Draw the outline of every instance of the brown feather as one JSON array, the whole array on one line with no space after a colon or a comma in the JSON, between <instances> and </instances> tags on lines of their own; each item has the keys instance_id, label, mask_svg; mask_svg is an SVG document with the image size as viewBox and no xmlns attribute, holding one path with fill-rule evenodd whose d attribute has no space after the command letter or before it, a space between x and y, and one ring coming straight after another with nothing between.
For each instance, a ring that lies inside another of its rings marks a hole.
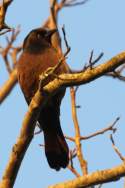
<instances>
[{"instance_id":1,"label":"brown feather","mask_svg":"<svg viewBox=\"0 0 125 188\"><path fill-rule=\"evenodd\" d=\"M54 67L58 62L59 64L59 58L60 58L57 52L47 40L44 35L46 31L43 29L41 33L40 33L40 29L36 29L36 30L31 31L24 41L24 50L21 56L17 65L18 79L22 90L26 100L28 104L29 104L31 100L38 88L39 84L39 75L44 72L50 67ZM60 109L61 101L65 93L65 89L62 89L56 93L48 102L45 107L41 110L38 120L42 129L44 133L45 147L45 152L47 159L48 162L51 168L58 170L62 167L64 168L68 165L69 159L69 151L68 146L65 140L60 124L59 115L60 117ZM62 64L59 68L56 74L65 73L67 72L67 67L65 63L62 63ZM38 34L41 34L40 35L38 40ZM48 80L49 83L52 80Z\"/></svg>"}]
</instances>

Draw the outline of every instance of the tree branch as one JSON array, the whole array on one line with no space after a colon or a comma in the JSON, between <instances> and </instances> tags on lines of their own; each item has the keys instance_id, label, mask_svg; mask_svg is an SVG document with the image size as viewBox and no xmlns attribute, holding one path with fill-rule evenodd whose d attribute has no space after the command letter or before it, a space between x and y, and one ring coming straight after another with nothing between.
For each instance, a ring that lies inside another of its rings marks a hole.
<instances>
[{"instance_id":1,"label":"tree branch","mask_svg":"<svg viewBox=\"0 0 125 188\"><path fill-rule=\"evenodd\" d=\"M125 176L125 163L122 164L118 166L113 168L100 171L97 171L87 175L82 176L72 180L61 183L47 187L50 188L85 188L89 186L92 186L104 183L115 181L119 180L120 178Z\"/></svg>"},{"instance_id":2,"label":"tree branch","mask_svg":"<svg viewBox=\"0 0 125 188\"><path fill-rule=\"evenodd\" d=\"M122 52L105 63L102 64L97 66L92 69L88 69L84 71L79 73L67 74L63 74L58 76L59 80L59 83L57 79L54 80L56 86L56 84L60 85L60 87L64 87L82 85L90 82L93 81L98 78L104 75L109 72L114 71L116 68L125 63L125 52Z\"/></svg>"},{"instance_id":3,"label":"tree branch","mask_svg":"<svg viewBox=\"0 0 125 188\"><path fill-rule=\"evenodd\" d=\"M10 29L10 28L5 22L5 18L7 10L9 6L12 2L14 0L3 0L3 2L1 6L0 7L0 31L4 29L7 29L8 32ZM4 32L2 33L0 33L0 35L6 33Z\"/></svg>"},{"instance_id":4,"label":"tree branch","mask_svg":"<svg viewBox=\"0 0 125 188\"><path fill-rule=\"evenodd\" d=\"M123 156L117 147L116 148L115 142L113 138L112 134L110 134L110 139L112 143L112 146L114 150L119 157L124 163L125 161L125 157L123 157Z\"/></svg>"},{"instance_id":5,"label":"tree branch","mask_svg":"<svg viewBox=\"0 0 125 188\"><path fill-rule=\"evenodd\" d=\"M80 175L76 170L75 168L74 168L70 165L69 164L67 168L77 177L80 177Z\"/></svg>"},{"instance_id":6,"label":"tree branch","mask_svg":"<svg viewBox=\"0 0 125 188\"><path fill-rule=\"evenodd\" d=\"M67 0L65 4L65 8L66 7L78 6L83 5L89 1L90 0L80 0L82 1L74 0L68 0L70 1Z\"/></svg>"},{"instance_id":7,"label":"tree branch","mask_svg":"<svg viewBox=\"0 0 125 188\"><path fill-rule=\"evenodd\" d=\"M114 127L119 120L121 118L117 117L116 119L112 124L105 128L98 131L87 136L81 136L81 140L84 140L89 139L98 135L103 134L108 131L112 131L115 132L116 131L116 127L115 129Z\"/></svg>"},{"instance_id":8,"label":"tree branch","mask_svg":"<svg viewBox=\"0 0 125 188\"><path fill-rule=\"evenodd\" d=\"M13 29L11 35L11 37L10 38L6 37L7 45L4 49L2 46L0 50L0 54L1 54L3 59L5 63L6 68L9 74L13 71L12 70L10 63L8 59L8 55L11 55L9 54L10 50L12 50L12 54L15 53L15 57L16 57L18 52L20 52L21 48L22 47L18 48L20 47L14 48L13 48L12 44L14 43L17 37L20 32L20 27L17 27L17 29ZM15 50L16 49L18 50Z\"/></svg>"},{"instance_id":9,"label":"tree branch","mask_svg":"<svg viewBox=\"0 0 125 188\"><path fill-rule=\"evenodd\" d=\"M83 155L81 146L81 142L80 137L81 139L80 130L77 117L76 108L75 95L76 93L73 87L71 88L70 89L71 101L72 109L71 107L72 111L72 116L74 124L75 132L75 142L77 151L77 155L80 165L82 172L83 175L86 175L88 172L87 168L87 164L86 160L85 160Z\"/></svg>"},{"instance_id":10,"label":"tree branch","mask_svg":"<svg viewBox=\"0 0 125 188\"><path fill-rule=\"evenodd\" d=\"M47 101L47 96L43 91L42 95L38 89L29 106L28 111L25 116L20 133L20 134L15 145L13 147L11 153L10 158L7 165L1 181L0 184L0 188L12 188L16 179L17 174L19 170L20 166L26 151L33 137L37 118L39 114L39 112L41 108L41 102L43 107L45 105L45 101Z\"/></svg>"}]
</instances>

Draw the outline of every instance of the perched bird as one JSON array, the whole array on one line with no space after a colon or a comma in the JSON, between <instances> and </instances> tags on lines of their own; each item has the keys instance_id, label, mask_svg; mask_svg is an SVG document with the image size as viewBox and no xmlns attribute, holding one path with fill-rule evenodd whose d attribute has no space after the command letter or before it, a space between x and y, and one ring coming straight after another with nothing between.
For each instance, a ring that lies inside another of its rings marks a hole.
<instances>
[{"instance_id":1,"label":"perched bird","mask_svg":"<svg viewBox=\"0 0 125 188\"><path fill-rule=\"evenodd\" d=\"M56 49L52 46L51 42L51 38L53 34L57 31L56 29L50 30L43 28L38 28L33 30L32 30L24 40L23 49L22 55L21 55L17 64L17 70L18 80L23 93L26 100L28 104L29 104L33 97L39 86L39 75L44 72L50 67L54 67L58 63L60 58L58 53ZM61 101L65 93L65 89L60 89L55 95L51 97L45 106L41 110L39 115L38 120L40 127L43 131L44 135L45 147L45 153L48 162L51 168L58 170L62 167L63 169L68 165L69 159L69 150L60 125L60 118L59 120L60 113L60 109ZM67 64L63 63L58 69L56 73L57 75L61 73L67 73ZM52 80L48 80L49 83Z\"/></svg>"}]
</instances>

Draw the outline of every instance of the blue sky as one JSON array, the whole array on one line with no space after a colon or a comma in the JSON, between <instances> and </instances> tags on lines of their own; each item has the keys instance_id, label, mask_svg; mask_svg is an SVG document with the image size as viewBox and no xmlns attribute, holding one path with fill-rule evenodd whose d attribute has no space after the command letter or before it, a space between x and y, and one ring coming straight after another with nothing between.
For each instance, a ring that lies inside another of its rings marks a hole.
<instances>
[{"instance_id":1,"label":"blue sky","mask_svg":"<svg viewBox=\"0 0 125 188\"><path fill-rule=\"evenodd\" d=\"M63 24L65 24L67 37L71 50L67 62L72 69L79 69L83 67L85 62L87 62L90 55L91 50L93 50L96 58L100 52L104 52L104 56L99 63L103 63L120 52L124 51L125 47L124 36L125 32L124 19L124 14L125 1L123 0L116 1L112 0L91 0L83 6L79 6L72 8L66 8L61 11L59 17L59 27L60 31ZM80 87L77 94L77 103L83 107L78 110L78 117L82 135L87 135L107 126L114 121L116 117L120 116L121 118L118 124L118 130L114 136L116 143L123 155L125 155L124 144L125 126L125 110L124 105L125 87L125 83L109 78L104 77ZM39 144L43 142L43 137L41 134L35 137L28 150L24 159L15 184L15 188L28 187L46 187L49 185L66 180L74 178L74 175L68 170L63 170L57 172L49 168L45 158L43 148L39 148ZM11 94L3 103L0 108L1 127L0 136L0 177L1 177L7 162L12 147L18 137L24 115L27 110L27 106L18 85L17 85ZM28 0L17 1L15 0L8 9L6 21L9 25L15 27L21 24L21 32L15 44L16 45L21 43L29 31L41 25L45 21L49 14L49 5L47 0L39 1L41 0L32 1ZM113 150L109 137L110 132L89 140L83 141L83 150L85 158L88 162L89 173L90 172L112 167L120 164L121 161ZM61 124L66 135L73 136L74 132L73 124L71 114L71 105L69 93L69 89L67 89L66 95L62 103L61 110ZM8 77L8 75L1 58L0 59L0 87ZM102 188L112 188L123 187L124 182L122 178L120 181L103 185ZM0 44L5 45L5 40L3 36L0 39ZM79 170L78 163L74 162L75 167ZM70 148L73 149L75 145L69 143Z\"/></svg>"}]
</instances>

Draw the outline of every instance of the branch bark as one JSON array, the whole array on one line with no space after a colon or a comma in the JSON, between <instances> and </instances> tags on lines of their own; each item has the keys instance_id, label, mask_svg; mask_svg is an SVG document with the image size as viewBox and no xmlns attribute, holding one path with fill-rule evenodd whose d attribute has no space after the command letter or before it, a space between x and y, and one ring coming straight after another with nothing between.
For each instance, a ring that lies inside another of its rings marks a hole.
<instances>
[{"instance_id":1,"label":"branch bark","mask_svg":"<svg viewBox=\"0 0 125 188\"><path fill-rule=\"evenodd\" d=\"M4 172L2 179L0 183L0 188L11 188L13 187L22 161L26 151L29 145L30 144L34 134L34 130L35 128L36 122L40 109L41 100L40 100L42 95L41 95L39 91L38 91L33 98L30 104L28 111L25 116L20 133L20 134L15 145L13 146L8 163ZM43 103L44 105L44 101L42 101ZM44 95L43 98L45 98Z\"/></svg>"},{"instance_id":2,"label":"branch bark","mask_svg":"<svg viewBox=\"0 0 125 188\"><path fill-rule=\"evenodd\" d=\"M86 175L88 172L87 166L87 162L84 157L84 156L82 152L81 141L80 137L81 138L80 130L77 116L76 107L76 96L75 98L76 94L75 90L72 86L70 89L71 100L72 108L72 116L74 124L75 132L75 142L77 151L77 155L79 162L82 172L83 175Z\"/></svg>"},{"instance_id":3,"label":"branch bark","mask_svg":"<svg viewBox=\"0 0 125 188\"><path fill-rule=\"evenodd\" d=\"M88 69L83 72L70 74L63 74L61 75L52 82L50 84L52 83L59 86L60 87L67 87L81 85L88 83L95 80L96 79L106 74L106 73L114 71L116 68L125 63L125 52L122 52L105 63L102 64L97 66L91 69L88 68Z\"/></svg>"},{"instance_id":4,"label":"branch bark","mask_svg":"<svg viewBox=\"0 0 125 188\"><path fill-rule=\"evenodd\" d=\"M100 171L95 172L81 177L79 177L75 179L65 182L61 183L51 186L47 187L50 188L87 188L88 186L92 186L104 183L115 181L119 180L120 178L125 176L125 165L124 163L120 165L111 169L108 169Z\"/></svg>"},{"instance_id":5,"label":"branch bark","mask_svg":"<svg viewBox=\"0 0 125 188\"><path fill-rule=\"evenodd\" d=\"M5 18L7 10L9 6L12 2L14 0L3 0L3 3L0 7L0 31L4 29L8 29L9 32L10 28L5 22ZM0 35L4 34L5 33L0 33Z\"/></svg>"}]
</instances>

